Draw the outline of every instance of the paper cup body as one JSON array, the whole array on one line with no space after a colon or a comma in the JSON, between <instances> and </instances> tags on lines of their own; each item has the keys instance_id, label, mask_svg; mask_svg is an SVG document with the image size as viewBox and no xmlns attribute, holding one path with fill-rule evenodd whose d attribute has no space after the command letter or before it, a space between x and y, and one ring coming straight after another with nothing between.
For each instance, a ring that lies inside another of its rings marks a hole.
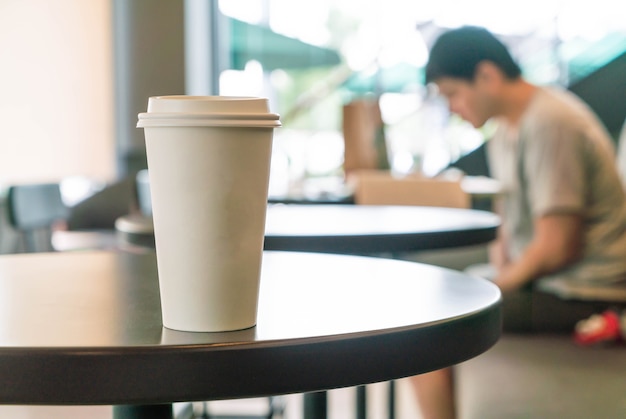
<instances>
[{"instance_id":1,"label":"paper cup body","mask_svg":"<svg viewBox=\"0 0 626 419\"><path fill-rule=\"evenodd\" d=\"M185 114L156 118L139 118L145 134L163 321L165 327L181 331L212 332L238 330L254 326L256 321L273 132L278 120L273 120L273 126L263 126L268 111L249 112L245 119L231 119L228 115L237 114L236 99L228 98L229 109L218 118L214 118L215 109L205 111L209 117L203 118L200 114L188 119ZM211 97L208 101L219 109L219 98ZM165 115L173 112L157 112Z\"/></svg>"}]
</instances>

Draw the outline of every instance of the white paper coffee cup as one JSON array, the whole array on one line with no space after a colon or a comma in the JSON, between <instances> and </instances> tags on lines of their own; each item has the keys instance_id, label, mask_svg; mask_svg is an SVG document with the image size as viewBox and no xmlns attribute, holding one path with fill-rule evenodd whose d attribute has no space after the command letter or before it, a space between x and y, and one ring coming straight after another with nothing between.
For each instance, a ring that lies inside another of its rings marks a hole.
<instances>
[{"instance_id":1,"label":"white paper coffee cup","mask_svg":"<svg viewBox=\"0 0 626 419\"><path fill-rule=\"evenodd\" d=\"M278 115L270 113L267 100L262 98L207 96L164 96L149 98L148 112L139 114L138 127L144 128L145 134L163 321L165 327L177 330L203 332L229 331L253 327L256 320L273 131L280 124Z\"/></svg>"}]
</instances>

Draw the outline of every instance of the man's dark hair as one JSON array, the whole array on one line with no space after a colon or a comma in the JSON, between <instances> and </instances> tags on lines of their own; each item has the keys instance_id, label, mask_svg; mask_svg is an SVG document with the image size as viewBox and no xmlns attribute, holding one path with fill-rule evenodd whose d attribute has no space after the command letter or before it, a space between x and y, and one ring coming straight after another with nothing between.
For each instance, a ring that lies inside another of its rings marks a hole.
<instances>
[{"instance_id":1,"label":"man's dark hair","mask_svg":"<svg viewBox=\"0 0 626 419\"><path fill-rule=\"evenodd\" d=\"M428 63L426 67L426 82L430 83L441 77L448 77L466 80L471 82L474 78L477 65L483 61L489 61L501 69L507 78L512 79L518 78L521 74L520 68L511 56L505 45L486 29L472 26L467 26L448 31L439 37L431 49Z\"/></svg>"}]
</instances>

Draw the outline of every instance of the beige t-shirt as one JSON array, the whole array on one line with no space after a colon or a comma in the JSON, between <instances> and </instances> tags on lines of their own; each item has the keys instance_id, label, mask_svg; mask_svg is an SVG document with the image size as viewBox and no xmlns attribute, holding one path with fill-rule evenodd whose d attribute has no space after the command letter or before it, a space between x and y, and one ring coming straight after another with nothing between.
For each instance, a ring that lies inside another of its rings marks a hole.
<instances>
[{"instance_id":1,"label":"beige t-shirt","mask_svg":"<svg viewBox=\"0 0 626 419\"><path fill-rule=\"evenodd\" d=\"M506 191L502 217L510 257L514 260L520 256L533 237L533 219L547 214L562 213L582 214L584 222L584 257L578 262L555 275L541 279L540 288L559 293L563 296L578 296L589 288L613 286L626 281L626 197L615 163L615 151L609 136L597 118L582 101L569 92L548 88L539 88L517 128L501 123L494 137L488 144L489 161L492 175L501 181Z\"/></svg>"}]
</instances>

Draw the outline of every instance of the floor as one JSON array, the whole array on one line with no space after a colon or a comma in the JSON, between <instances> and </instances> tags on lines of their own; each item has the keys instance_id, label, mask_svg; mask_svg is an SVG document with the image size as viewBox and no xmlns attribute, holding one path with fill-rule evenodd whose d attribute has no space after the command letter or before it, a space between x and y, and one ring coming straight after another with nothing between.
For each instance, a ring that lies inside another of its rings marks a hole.
<instances>
[{"instance_id":1,"label":"floor","mask_svg":"<svg viewBox=\"0 0 626 419\"><path fill-rule=\"evenodd\" d=\"M85 419L110 419L112 415L112 406L0 406L0 419L8 418L15 419ZM329 392L329 414L328 419L343 419L355 417L354 405L355 401L355 393L353 388L333 390ZM227 412L241 414L252 414L264 411L266 407L265 399L254 399L252 400L212 402L208 405L211 413L218 414ZM412 397L410 385L406 380L397 380L396 391L397 419L419 419L420 417ZM368 402L368 419L386 419L387 387L386 382L367 386ZM302 419L302 395L297 395L285 395L286 409L284 419ZM196 404L195 407L197 411L202 408L201 404Z\"/></svg>"}]
</instances>

